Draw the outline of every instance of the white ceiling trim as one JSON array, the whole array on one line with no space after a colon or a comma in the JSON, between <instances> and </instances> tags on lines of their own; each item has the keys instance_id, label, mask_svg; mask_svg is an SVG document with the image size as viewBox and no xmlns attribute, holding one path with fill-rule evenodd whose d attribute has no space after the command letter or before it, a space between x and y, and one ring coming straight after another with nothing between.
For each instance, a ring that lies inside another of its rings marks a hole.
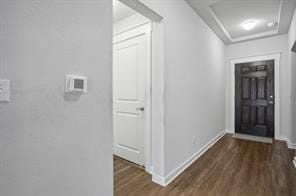
<instances>
[{"instance_id":1,"label":"white ceiling trim","mask_svg":"<svg viewBox=\"0 0 296 196\"><path fill-rule=\"evenodd\" d=\"M231 38L231 41L234 42L244 41L246 40L260 38L270 36L275 35L279 33L279 29L277 27L277 29L269 31L258 33L246 36L245 36L238 38Z\"/></svg>"},{"instance_id":2,"label":"white ceiling trim","mask_svg":"<svg viewBox=\"0 0 296 196\"><path fill-rule=\"evenodd\" d=\"M119 1L127 6L132 9L136 11L136 12L141 14L152 21L159 22L163 20L163 17L153 10L147 6L139 0L119 0Z\"/></svg>"},{"instance_id":3,"label":"white ceiling trim","mask_svg":"<svg viewBox=\"0 0 296 196\"><path fill-rule=\"evenodd\" d=\"M208 9L208 11L220 27L223 31L229 40L233 42L233 40L231 36L226 29L218 17L214 12L212 8L209 6Z\"/></svg>"},{"instance_id":4,"label":"white ceiling trim","mask_svg":"<svg viewBox=\"0 0 296 196\"><path fill-rule=\"evenodd\" d=\"M272 30L263 32L250 35L244 36L237 38L232 38L231 36L221 21L215 13L213 9L211 7L209 3L208 7L208 11L213 18L225 34L230 41L234 43L235 42L245 41L246 40L260 38L268 36L275 35L279 33L279 29L281 16L283 6L283 0L280 0L279 10L277 20L277 24L278 24L275 30Z\"/></svg>"}]
</instances>

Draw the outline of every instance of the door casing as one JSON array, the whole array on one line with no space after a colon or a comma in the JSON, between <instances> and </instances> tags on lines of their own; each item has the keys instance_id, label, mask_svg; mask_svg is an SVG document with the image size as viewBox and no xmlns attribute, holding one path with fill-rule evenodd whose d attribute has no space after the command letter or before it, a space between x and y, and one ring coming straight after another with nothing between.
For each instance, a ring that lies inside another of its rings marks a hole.
<instances>
[{"instance_id":1,"label":"door casing","mask_svg":"<svg viewBox=\"0 0 296 196\"><path fill-rule=\"evenodd\" d=\"M113 37L113 44L115 44L134 38L141 36L145 36L147 40L148 44L146 49L147 53L145 72L145 108L144 112L145 120L145 128L143 137L144 137L142 141L145 143L143 144L144 150L144 164L146 171L150 173L151 157L151 41L152 25L151 21L140 26L135 27L123 32L118 34ZM115 127L115 123L113 120L113 127Z\"/></svg>"},{"instance_id":2,"label":"door casing","mask_svg":"<svg viewBox=\"0 0 296 196\"><path fill-rule=\"evenodd\" d=\"M142 3L138 0L118 0L132 9L146 17L152 21L152 29L153 29L151 37L151 79L151 86L154 88L151 88L151 122L149 150L150 152L146 154L147 159L146 161L145 170L152 175L152 181L163 186L167 185L166 184L164 176L165 176L164 165L164 58L164 28L163 17L157 13L157 11L149 7Z\"/></svg>"},{"instance_id":3,"label":"door casing","mask_svg":"<svg viewBox=\"0 0 296 196\"><path fill-rule=\"evenodd\" d=\"M270 60L266 61L259 61L248 63L241 63L235 65L236 77L235 83L236 93L235 97L236 101L235 105L236 109L235 114L235 132L245 134L264 137L273 138L274 136L274 102L273 104L274 96L274 60Z\"/></svg>"},{"instance_id":4,"label":"door casing","mask_svg":"<svg viewBox=\"0 0 296 196\"><path fill-rule=\"evenodd\" d=\"M270 60L274 60L274 83L275 97L274 104L275 102L274 117L274 138L278 140L280 140L281 139L280 134L280 57L281 57L280 53L275 53L277 54L270 54L259 56L255 56L239 58L230 60L231 72L231 120L231 129L227 131L234 134L235 132L235 64L251 62L260 61Z\"/></svg>"}]
</instances>

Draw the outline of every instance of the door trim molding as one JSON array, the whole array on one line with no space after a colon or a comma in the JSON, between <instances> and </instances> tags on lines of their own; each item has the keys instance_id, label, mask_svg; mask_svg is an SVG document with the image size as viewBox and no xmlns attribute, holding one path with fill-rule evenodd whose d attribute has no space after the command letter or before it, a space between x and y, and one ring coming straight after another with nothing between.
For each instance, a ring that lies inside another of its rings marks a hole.
<instances>
[{"instance_id":1,"label":"door trim molding","mask_svg":"<svg viewBox=\"0 0 296 196\"><path fill-rule=\"evenodd\" d=\"M164 146L164 137L165 139L164 130L165 129L164 122L164 113L165 109L164 92L164 22L153 22L152 25L152 59L151 82L152 86L151 93L152 91L151 104L151 110L152 112L151 119L151 167L152 180L160 185L159 181L155 181L156 178L165 176L165 168L164 161L165 157Z\"/></svg>"},{"instance_id":2,"label":"door trim molding","mask_svg":"<svg viewBox=\"0 0 296 196\"><path fill-rule=\"evenodd\" d=\"M235 132L235 64L242 63L252 62L257 61L274 60L274 69L275 77L274 75L275 81L275 105L274 134L274 139L280 139L280 60L281 56L280 52L275 54L270 54L258 56L253 56L234 59L230 59L231 71L231 128L229 132L234 134Z\"/></svg>"},{"instance_id":3,"label":"door trim molding","mask_svg":"<svg viewBox=\"0 0 296 196\"><path fill-rule=\"evenodd\" d=\"M151 37L152 26L151 22L148 22L129 29L125 31L119 33L113 36L113 45L124 41L138 37L144 35L150 37Z\"/></svg>"},{"instance_id":4,"label":"door trim molding","mask_svg":"<svg viewBox=\"0 0 296 196\"><path fill-rule=\"evenodd\" d=\"M164 61L163 56L164 48L163 50L164 38L164 25L163 20L164 18L155 11L138 0L119 0L127 6L151 20L152 27L151 31L151 43L150 60L151 64L150 77L151 87L149 90L151 94L151 109L150 107L151 113L150 117L151 119L149 138L150 136L150 141L145 141L150 145L149 150L146 155L150 157L150 160L145 160L145 171L153 175L152 180L157 176L164 176L164 114ZM160 182L154 181L158 184Z\"/></svg>"},{"instance_id":5,"label":"door trim molding","mask_svg":"<svg viewBox=\"0 0 296 196\"><path fill-rule=\"evenodd\" d=\"M152 169L151 164L151 62L151 52L152 46L151 42L152 30L152 24L150 21L149 23L145 23L136 27L120 33L116 35L113 36L113 45L120 43L124 41L132 39L137 37L144 36L146 37L147 41L146 51L147 52L145 62L146 60L145 73L145 108L144 112L145 118L145 128L142 141L143 141L143 153L145 170L149 173L151 173ZM115 126L113 121L113 127Z\"/></svg>"},{"instance_id":6,"label":"door trim molding","mask_svg":"<svg viewBox=\"0 0 296 196\"><path fill-rule=\"evenodd\" d=\"M164 176L164 80L163 47L163 22L150 22L148 23L143 23L143 24L124 32L114 35L113 40L113 44L119 43L126 40L143 35L147 36L150 43L150 49L147 48L148 52L147 61L149 61L149 66L146 67L146 112L145 114L147 122L145 127L144 140L144 155L145 171L149 173L153 176L151 180L155 179L155 176ZM156 183L160 183L157 180Z\"/></svg>"}]
</instances>

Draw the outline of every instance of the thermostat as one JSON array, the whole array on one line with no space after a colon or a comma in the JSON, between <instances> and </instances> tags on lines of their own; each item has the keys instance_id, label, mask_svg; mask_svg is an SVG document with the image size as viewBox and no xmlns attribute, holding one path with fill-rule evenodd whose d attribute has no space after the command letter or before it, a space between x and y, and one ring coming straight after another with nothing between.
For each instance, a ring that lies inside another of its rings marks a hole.
<instances>
[{"instance_id":1,"label":"thermostat","mask_svg":"<svg viewBox=\"0 0 296 196\"><path fill-rule=\"evenodd\" d=\"M71 75L66 75L65 88L65 92L68 93L86 93L87 91L87 78L85 76Z\"/></svg>"}]
</instances>

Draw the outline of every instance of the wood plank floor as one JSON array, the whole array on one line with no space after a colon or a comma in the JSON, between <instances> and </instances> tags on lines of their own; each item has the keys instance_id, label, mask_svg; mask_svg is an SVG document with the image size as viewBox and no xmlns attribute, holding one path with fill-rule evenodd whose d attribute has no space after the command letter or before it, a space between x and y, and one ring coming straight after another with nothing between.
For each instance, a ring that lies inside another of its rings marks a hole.
<instances>
[{"instance_id":1,"label":"wood plank floor","mask_svg":"<svg viewBox=\"0 0 296 196\"><path fill-rule=\"evenodd\" d=\"M136 167L129 163L118 158L114 157L114 196L198 196L277 196L296 196L296 170L293 166L292 161L293 151L288 149L285 142L275 141L273 145L263 143L234 139L231 135L227 134L171 183L166 187L162 187L156 184L151 181L151 176L144 172L143 169Z\"/></svg>"}]
</instances>

